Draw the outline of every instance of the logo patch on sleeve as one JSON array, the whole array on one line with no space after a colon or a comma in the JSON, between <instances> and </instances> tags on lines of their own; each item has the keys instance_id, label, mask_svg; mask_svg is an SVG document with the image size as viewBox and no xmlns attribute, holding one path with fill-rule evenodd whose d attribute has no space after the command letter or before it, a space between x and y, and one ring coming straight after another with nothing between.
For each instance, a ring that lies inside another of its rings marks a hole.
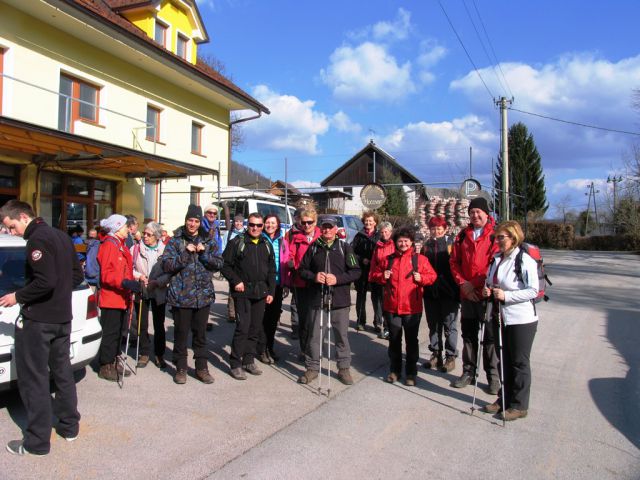
<instances>
[{"instance_id":1,"label":"logo patch on sleeve","mask_svg":"<svg viewBox=\"0 0 640 480\"><path fill-rule=\"evenodd\" d=\"M43 256L42 251L38 250L33 250L31 254L31 257L34 262L37 261L39 261L42 257Z\"/></svg>"}]
</instances>

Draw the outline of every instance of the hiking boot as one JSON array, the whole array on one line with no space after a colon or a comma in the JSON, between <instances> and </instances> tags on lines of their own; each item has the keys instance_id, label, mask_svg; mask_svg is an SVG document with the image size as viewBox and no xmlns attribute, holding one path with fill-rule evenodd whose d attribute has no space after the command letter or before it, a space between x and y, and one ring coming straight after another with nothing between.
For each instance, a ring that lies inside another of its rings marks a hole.
<instances>
[{"instance_id":1,"label":"hiking boot","mask_svg":"<svg viewBox=\"0 0 640 480\"><path fill-rule=\"evenodd\" d=\"M474 380L473 375L468 371L463 371L462 375L454 382L453 382L452 386L455 388L462 388L467 386L471 384Z\"/></svg>"},{"instance_id":2,"label":"hiking boot","mask_svg":"<svg viewBox=\"0 0 640 480\"><path fill-rule=\"evenodd\" d=\"M145 368L149 362L150 359L148 355L141 355L138 360L136 368Z\"/></svg>"},{"instance_id":3,"label":"hiking boot","mask_svg":"<svg viewBox=\"0 0 640 480\"><path fill-rule=\"evenodd\" d=\"M358 323L356 327L356 331L360 332L365 330L365 325L363 324Z\"/></svg>"},{"instance_id":4,"label":"hiking boot","mask_svg":"<svg viewBox=\"0 0 640 480\"><path fill-rule=\"evenodd\" d=\"M338 380L342 382L343 384L347 385L351 385L354 383L349 368L342 368L344 369L339 369L338 374Z\"/></svg>"},{"instance_id":5,"label":"hiking boot","mask_svg":"<svg viewBox=\"0 0 640 480\"><path fill-rule=\"evenodd\" d=\"M442 367L443 363L443 360L441 355L437 352L433 352L429 360L422 365L426 369L434 369Z\"/></svg>"},{"instance_id":6,"label":"hiking boot","mask_svg":"<svg viewBox=\"0 0 640 480\"><path fill-rule=\"evenodd\" d=\"M382 330L380 326L378 325L374 325L373 331L375 332L373 333L379 334L383 331Z\"/></svg>"},{"instance_id":7,"label":"hiking boot","mask_svg":"<svg viewBox=\"0 0 640 480\"><path fill-rule=\"evenodd\" d=\"M384 329L383 334L383 338L387 340L389 340L390 336L388 329Z\"/></svg>"},{"instance_id":8,"label":"hiking boot","mask_svg":"<svg viewBox=\"0 0 640 480\"><path fill-rule=\"evenodd\" d=\"M214 383L214 378L210 373L207 368L203 368L205 369L196 370L196 378L205 384L210 384Z\"/></svg>"},{"instance_id":9,"label":"hiking boot","mask_svg":"<svg viewBox=\"0 0 640 480\"><path fill-rule=\"evenodd\" d=\"M251 374L256 376L258 375L262 375L263 372L253 363L247 365L245 365L244 368L247 372Z\"/></svg>"},{"instance_id":10,"label":"hiking boot","mask_svg":"<svg viewBox=\"0 0 640 480\"><path fill-rule=\"evenodd\" d=\"M122 375L124 369L124 375L125 377L129 377L131 375L131 371L129 367L127 366L128 367L123 366L123 364L117 361L115 362L116 366L115 368L118 374L118 375Z\"/></svg>"},{"instance_id":11,"label":"hiking boot","mask_svg":"<svg viewBox=\"0 0 640 480\"><path fill-rule=\"evenodd\" d=\"M406 386L415 386L416 382L415 377L414 375L407 375L405 379L404 384Z\"/></svg>"},{"instance_id":12,"label":"hiking boot","mask_svg":"<svg viewBox=\"0 0 640 480\"><path fill-rule=\"evenodd\" d=\"M174 383L179 384L185 384L187 380L187 370L185 369L177 369L173 379Z\"/></svg>"},{"instance_id":13,"label":"hiking boot","mask_svg":"<svg viewBox=\"0 0 640 480\"><path fill-rule=\"evenodd\" d=\"M167 368L167 364L163 357L164 356L156 356L155 360L155 364L158 368L163 369Z\"/></svg>"},{"instance_id":14,"label":"hiking boot","mask_svg":"<svg viewBox=\"0 0 640 480\"><path fill-rule=\"evenodd\" d=\"M38 453L29 451L24 448L23 441L25 440L12 440L7 443L6 449L10 454L22 456L27 455L43 456L48 454L46 453Z\"/></svg>"},{"instance_id":15,"label":"hiking boot","mask_svg":"<svg viewBox=\"0 0 640 480\"><path fill-rule=\"evenodd\" d=\"M303 384L307 384L317 378L319 374L318 371L308 369L298 379L298 383Z\"/></svg>"},{"instance_id":16,"label":"hiking boot","mask_svg":"<svg viewBox=\"0 0 640 480\"><path fill-rule=\"evenodd\" d=\"M455 368L455 357L451 356L447 356L444 363L440 368L440 372L447 373L453 371Z\"/></svg>"},{"instance_id":17,"label":"hiking boot","mask_svg":"<svg viewBox=\"0 0 640 480\"><path fill-rule=\"evenodd\" d=\"M489 385L487 391L490 395L497 395L500 390L501 386L500 380L496 378L492 378L489 382Z\"/></svg>"},{"instance_id":18,"label":"hiking boot","mask_svg":"<svg viewBox=\"0 0 640 480\"><path fill-rule=\"evenodd\" d=\"M399 375L393 372L392 372L387 376L386 380L388 383L392 383L392 384L398 380L399 376Z\"/></svg>"},{"instance_id":19,"label":"hiking boot","mask_svg":"<svg viewBox=\"0 0 640 480\"><path fill-rule=\"evenodd\" d=\"M268 365L272 363L272 361L267 352L262 352L258 357L258 359L261 363L266 364Z\"/></svg>"},{"instance_id":20,"label":"hiking boot","mask_svg":"<svg viewBox=\"0 0 640 480\"><path fill-rule=\"evenodd\" d=\"M98 377L106 380L114 382L118 380L118 376L115 368L113 364L107 364L101 366L98 373Z\"/></svg>"},{"instance_id":21,"label":"hiking boot","mask_svg":"<svg viewBox=\"0 0 640 480\"><path fill-rule=\"evenodd\" d=\"M244 371L239 367L235 368L230 369L230 374L234 379L239 380L244 380L248 379Z\"/></svg>"},{"instance_id":22,"label":"hiking boot","mask_svg":"<svg viewBox=\"0 0 640 480\"><path fill-rule=\"evenodd\" d=\"M525 418L527 415L527 410L520 410L513 408L508 408L505 413L504 411L503 413L503 417L505 421L511 421L516 420L520 418Z\"/></svg>"},{"instance_id":23,"label":"hiking boot","mask_svg":"<svg viewBox=\"0 0 640 480\"><path fill-rule=\"evenodd\" d=\"M502 407L500 403L500 399L497 399L495 402L484 406L483 408L486 413L495 414L499 413L502 409Z\"/></svg>"}]
</instances>

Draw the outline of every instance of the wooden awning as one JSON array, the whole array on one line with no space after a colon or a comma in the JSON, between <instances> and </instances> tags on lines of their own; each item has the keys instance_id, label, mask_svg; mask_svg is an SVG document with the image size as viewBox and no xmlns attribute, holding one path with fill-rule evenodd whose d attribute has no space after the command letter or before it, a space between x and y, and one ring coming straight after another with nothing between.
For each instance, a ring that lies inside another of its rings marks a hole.
<instances>
[{"instance_id":1,"label":"wooden awning","mask_svg":"<svg viewBox=\"0 0 640 480\"><path fill-rule=\"evenodd\" d=\"M217 170L178 161L132 149L115 145L84 137L0 116L0 152L17 153L29 157L34 162L63 169L76 170L85 170L91 174L109 174L121 175L127 178L143 177L151 179L178 178L194 175L218 175Z\"/></svg>"}]
</instances>

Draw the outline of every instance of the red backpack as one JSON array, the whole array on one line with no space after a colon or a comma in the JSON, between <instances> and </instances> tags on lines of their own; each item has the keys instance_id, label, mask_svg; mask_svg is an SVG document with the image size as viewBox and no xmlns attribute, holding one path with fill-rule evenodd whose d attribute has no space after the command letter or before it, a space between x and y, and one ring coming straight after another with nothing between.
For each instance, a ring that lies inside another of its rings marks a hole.
<instances>
[{"instance_id":1,"label":"red backpack","mask_svg":"<svg viewBox=\"0 0 640 480\"><path fill-rule=\"evenodd\" d=\"M522 273L522 257L525 252L527 254L536 261L539 284L538 294L536 298L531 301L535 304L543 300L548 302L549 298L545 293L547 284L552 286L552 284L545 272L544 268L544 264L540 249L538 246L526 243L522 243L520 246L520 250L516 256L514 267L517 279L525 284Z\"/></svg>"}]
</instances>

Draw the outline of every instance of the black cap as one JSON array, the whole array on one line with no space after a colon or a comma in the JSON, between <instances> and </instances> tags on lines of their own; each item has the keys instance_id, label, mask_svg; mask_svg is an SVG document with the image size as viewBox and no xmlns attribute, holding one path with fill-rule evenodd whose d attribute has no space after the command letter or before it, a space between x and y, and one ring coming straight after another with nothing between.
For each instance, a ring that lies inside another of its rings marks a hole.
<instances>
[{"instance_id":1,"label":"black cap","mask_svg":"<svg viewBox=\"0 0 640 480\"><path fill-rule=\"evenodd\" d=\"M188 207L187 212L185 216L185 221L190 218L195 218L201 221L202 221L202 209L199 205L190 204Z\"/></svg>"},{"instance_id":2,"label":"black cap","mask_svg":"<svg viewBox=\"0 0 640 480\"><path fill-rule=\"evenodd\" d=\"M333 227L337 226L337 221L335 217L329 216L325 217L321 217L319 220L318 224L321 225L329 224Z\"/></svg>"},{"instance_id":3,"label":"black cap","mask_svg":"<svg viewBox=\"0 0 640 480\"><path fill-rule=\"evenodd\" d=\"M483 210L487 215L490 215L490 211L487 200L483 197L475 197L469 204L468 211L470 212L471 210L476 208L479 209Z\"/></svg>"}]
</instances>

